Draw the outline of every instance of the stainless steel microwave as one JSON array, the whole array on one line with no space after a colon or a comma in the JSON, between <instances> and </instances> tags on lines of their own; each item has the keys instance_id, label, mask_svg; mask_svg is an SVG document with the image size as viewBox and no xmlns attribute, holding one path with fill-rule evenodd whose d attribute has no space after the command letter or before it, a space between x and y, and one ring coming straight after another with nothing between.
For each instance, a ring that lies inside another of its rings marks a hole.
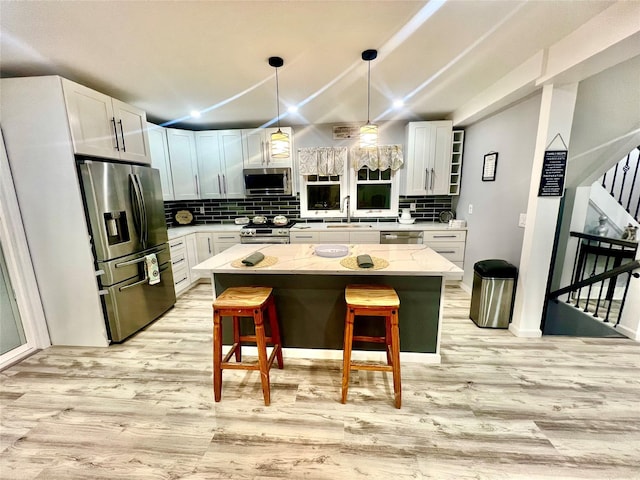
<instances>
[{"instance_id":1,"label":"stainless steel microwave","mask_svg":"<svg viewBox=\"0 0 640 480\"><path fill-rule=\"evenodd\" d=\"M261 169L243 169L245 192L246 195L291 195L292 191L291 182L291 168L265 168Z\"/></svg>"}]
</instances>

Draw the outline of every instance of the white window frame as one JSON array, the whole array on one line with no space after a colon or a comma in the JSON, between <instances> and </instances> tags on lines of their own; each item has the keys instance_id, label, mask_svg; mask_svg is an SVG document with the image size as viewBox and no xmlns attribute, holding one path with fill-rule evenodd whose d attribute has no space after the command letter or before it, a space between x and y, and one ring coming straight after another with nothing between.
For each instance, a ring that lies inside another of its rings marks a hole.
<instances>
[{"instance_id":1,"label":"white window frame","mask_svg":"<svg viewBox=\"0 0 640 480\"><path fill-rule=\"evenodd\" d=\"M338 184L340 187L340 205L342 205L344 199L348 194L348 183L346 180L346 172L339 176L339 181L328 180L326 181L310 181L308 177L316 176L319 177L323 177L318 175L300 175L300 196L301 218L347 218L347 211L340 212L340 209L314 210L308 209L307 185L333 185Z\"/></svg>"},{"instance_id":2,"label":"white window frame","mask_svg":"<svg viewBox=\"0 0 640 480\"><path fill-rule=\"evenodd\" d=\"M358 172L350 169L350 179L349 186L350 202L351 216L355 218L390 217L397 217L399 212L399 187L400 177L399 170L395 171L391 170L391 175L389 180L358 180ZM390 209L357 209L357 186L360 184L391 184L391 189L390 194L391 196Z\"/></svg>"}]
</instances>

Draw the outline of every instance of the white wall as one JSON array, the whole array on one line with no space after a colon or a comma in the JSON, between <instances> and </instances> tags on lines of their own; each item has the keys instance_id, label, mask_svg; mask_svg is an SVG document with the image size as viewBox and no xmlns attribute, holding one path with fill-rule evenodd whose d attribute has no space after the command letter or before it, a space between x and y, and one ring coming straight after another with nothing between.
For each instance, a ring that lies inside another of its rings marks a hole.
<instances>
[{"instance_id":1,"label":"white wall","mask_svg":"<svg viewBox=\"0 0 640 480\"><path fill-rule=\"evenodd\" d=\"M466 128L461 192L457 205L457 218L467 220L468 233L465 257L463 283L470 288L473 281L473 266L477 261L494 258L503 259L519 267L524 230L518 226L519 215L526 212L540 106L541 96L537 94L532 97ZM495 182L482 182L483 156L492 151L498 152L498 158ZM469 215L469 205L473 205L473 213Z\"/></svg>"},{"instance_id":2,"label":"white wall","mask_svg":"<svg viewBox=\"0 0 640 480\"><path fill-rule=\"evenodd\" d=\"M346 146L350 148L357 145L360 137L344 140L333 140L333 128L334 124L319 124L315 125L293 126L295 141L295 148L328 147ZM393 144L405 144L405 127L408 121L391 121L389 122L379 122L379 138L378 142L380 145Z\"/></svg>"}]
</instances>

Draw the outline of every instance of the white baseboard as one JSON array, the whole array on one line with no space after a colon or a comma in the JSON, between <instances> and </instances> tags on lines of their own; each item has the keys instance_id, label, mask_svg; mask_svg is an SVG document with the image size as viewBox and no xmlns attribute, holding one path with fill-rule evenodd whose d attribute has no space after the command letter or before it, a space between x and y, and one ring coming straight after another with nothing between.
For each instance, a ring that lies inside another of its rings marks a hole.
<instances>
[{"instance_id":1,"label":"white baseboard","mask_svg":"<svg viewBox=\"0 0 640 480\"><path fill-rule=\"evenodd\" d=\"M528 330L520 329L512 323L509 326L509 330L513 335L517 337L528 338L538 338L542 336L542 331L539 329L532 330Z\"/></svg>"},{"instance_id":2,"label":"white baseboard","mask_svg":"<svg viewBox=\"0 0 640 480\"><path fill-rule=\"evenodd\" d=\"M620 324L615 329L615 330L629 338L637 342L640 342L640 335L639 333Z\"/></svg>"}]
</instances>

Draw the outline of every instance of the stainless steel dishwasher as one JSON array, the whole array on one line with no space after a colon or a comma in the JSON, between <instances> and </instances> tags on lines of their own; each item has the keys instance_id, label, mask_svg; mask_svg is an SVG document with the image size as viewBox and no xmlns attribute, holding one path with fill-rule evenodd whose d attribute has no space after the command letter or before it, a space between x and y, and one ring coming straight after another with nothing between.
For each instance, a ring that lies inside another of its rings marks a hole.
<instances>
[{"instance_id":1,"label":"stainless steel dishwasher","mask_svg":"<svg viewBox=\"0 0 640 480\"><path fill-rule=\"evenodd\" d=\"M423 244L423 231L380 231L380 244Z\"/></svg>"}]
</instances>

